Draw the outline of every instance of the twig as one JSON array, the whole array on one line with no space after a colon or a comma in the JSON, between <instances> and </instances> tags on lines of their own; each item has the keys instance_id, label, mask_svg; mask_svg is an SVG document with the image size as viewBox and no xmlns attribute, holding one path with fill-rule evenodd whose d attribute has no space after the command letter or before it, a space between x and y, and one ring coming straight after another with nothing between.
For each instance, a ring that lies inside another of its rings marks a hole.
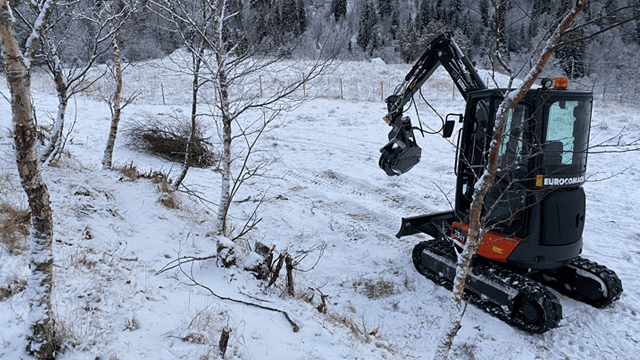
<instances>
[{"instance_id":1,"label":"twig","mask_svg":"<svg viewBox=\"0 0 640 360\"><path fill-rule=\"evenodd\" d=\"M180 257L177 259L170 262L161 269L156 272L155 275L158 275L187 263L198 261L203 261L218 257L216 255L212 255L210 256L202 257L198 257L190 256Z\"/></svg>"},{"instance_id":2,"label":"twig","mask_svg":"<svg viewBox=\"0 0 640 360\"><path fill-rule=\"evenodd\" d=\"M313 288L309 287L310 290L315 290L319 292L321 297L321 304L316 307L316 308L320 313L325 314L327 313L327 309L326 298L330 297L329 296L322 293L322 291L318 288Z\"/></svg>"},{"instance_id":3,"label":"twig","mask_svg":"<svg viewBox=\"0 0 640 360\"><path fill-rule=\"evenodd\" d=\"M239 293L248 297L255 300L263 302L271 303L271 301L266 300L255 297L251 295L245 293L238 289Z\"/></svg>"},{"instance_id":4,"label":"twig","mask_svg":"<svg viewBox=\"0 0 640 360\"><path fill-rule=\"evenodd\" d=\"M278 262L275 269L272 273L272 276L268 284L267 283L267 288L274 284L278 276L283 264L285 258L286 252L285 253L281 253L278 258Z\"/></svg>"},{"instance_id":5,"label":"twig","mask_svg":"<svg viewBox=\"0 0 640 360\"><path fill-rule=\"evenodd\" d=\"M323 244L312 247L311 249L305 251L301 251L302 255L297 256L295 259L294 266L297 271L302 272L307 272L312 270L316 267L320 260L327 246L326 244ZM318 259L317 257L316 261L310 268L306 269L301 269L297 267L311 252L316 251L314 250L319 250Z\"/></svg>"},{"instance_id":6,"label":"twig","mask_svg":"<svg viewBox=\"0 0 640 360\"><path fill-rule=\"evenodd\" d=\"M3 98L10 104L11 104L11 100L2 92L0 92L0 96L1 94Z\"/></svg>"}]
</instances>

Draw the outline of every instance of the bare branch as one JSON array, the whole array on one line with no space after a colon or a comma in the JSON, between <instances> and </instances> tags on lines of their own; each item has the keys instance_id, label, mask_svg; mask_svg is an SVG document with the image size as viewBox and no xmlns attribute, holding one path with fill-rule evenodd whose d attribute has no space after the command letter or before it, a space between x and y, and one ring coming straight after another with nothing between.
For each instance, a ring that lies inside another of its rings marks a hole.
<instances>
[{"instance_id":1,"label":"bare branch","mask_svg":"<svg viewBox=\"0 0 640 360\"><path fill-rule=\"evenodd\" d=\"M234 302L246 305L283 314L292 327L293 332L298 332L300 328L296 323L289 315L286 311L250 302L246 301L223 296L217 294L209 287L196 281L192 272L189 275L180 265L179 268L183 275L189 279L193 283L190 285L200 287L204 289L210 293L210 294L219 299L222 300Z\"/></svg>"}]
</instances>

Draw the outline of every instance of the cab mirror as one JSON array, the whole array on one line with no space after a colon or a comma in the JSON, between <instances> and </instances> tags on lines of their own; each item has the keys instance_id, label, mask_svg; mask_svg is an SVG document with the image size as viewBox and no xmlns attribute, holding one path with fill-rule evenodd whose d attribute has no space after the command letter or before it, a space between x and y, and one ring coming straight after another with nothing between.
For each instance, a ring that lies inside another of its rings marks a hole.
<instances>
[{"instance_id":1,"label":"cab mirror","mask_svg":"<svg viewBox=\"0 0 640 360\"><path fill-rule=\"evenodd\" d=\"M445 122L443 128L443 135L442 133L443 138L450 138L453 132L456 120L452 119L450 121L450 117L452 118L456 118L457 116L457 121L461 123L463 122L463 115L461 114L448 114L446 117Z\"/></svg>"}]
</instances>

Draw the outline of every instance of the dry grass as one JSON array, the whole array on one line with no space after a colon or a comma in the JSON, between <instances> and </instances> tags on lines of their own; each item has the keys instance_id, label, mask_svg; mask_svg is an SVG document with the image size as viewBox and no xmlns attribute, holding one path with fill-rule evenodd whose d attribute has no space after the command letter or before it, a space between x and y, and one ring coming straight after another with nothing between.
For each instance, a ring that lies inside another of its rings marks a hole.
<instances>
[{"instance_id":1,"label":"dry grass","mask_svg":"<svg viewBox=\"0 0 640 360\"><path fill-rule=\"evenodd\" d=\"M175 195L171 190L171 180L168 179L168 175L158 171L150 171L147 173L141 173L132 161L130 164L122 166L114 166L113 169L121 172L124 176L119 180L134 182L141 178L148 179L153 183L158 185L158 189L161 193L161 194L157 201L158 202L167 208L176 210L180 208L180 204Z\"/></svg>"},{"instance_id":2,"label":"dry grass","mask_svg":"<svg viewBox=\"0 0 640 360\"><path fill-rule=\"evenodd\" d=\"M377 347L385 350L394 355L398 354L399 350L396 344L394 344L385 339L385 335L381 333L379 326L368 330L364 317L361 324L355 321L350 316L339 314L334 312L330 312L325 319L332 324L346 327L350 332L353 339L366 344L372 343Z\"/></svg>"},{"instance_id":3,"label":"dry grass","mask_svg":"<svg viewBox=\"0 0 640 360\"><path fill-rule=\"evenodd\" d=\"M393 281L382 278L376 280L370 279L361 279L363 278L353 281L353 287L363 293L367 298L372 299L379 299L388 297L397 293L398 291L396 284Z\"/></svg>"},{"instance_id":4,"label":"dry grass","mask_svg":"<svg viewBox=\"0 0 640 360\"><path fill-rule=\"evenodd\" d=\"M161 193L160 197L158 198L158 202L168 209L176 210L180 209L180 203L176 197L175 193L171 191L169 182L161 182L159 185L159 190Z\"/></svg>"},{"instance_id":5,"label":"dry grass","mask_svg":"<svg viewBox=\"0 0 640 360\"><path fill-rule=\"evenodd\" d=\"M17 207L9 203L4 202L0 204L0 244L11 254L16 254L21 253L27 249L27 237L31 226L30 221L30 214L29 210Z\"/></svg>"},{"instance_id":6,"label":"dry grass","mask_svg":"<svg viewBox=\"0 0 640 360\"><path fill-rule=\"evenodd\" d=\"M334 312L330 312L325 319L330 323L336 325L345 327L350 330L352 337L362 342L366 343L370 343L371 340L367 333L355 322L348 316L340 314Z\"/></svg>"},{"instance_id":7,"label":"dry grass","mask_svg":"<svg viewBox=\"0 0 640 360\"><path fill-rule=\"evenodd\" d=\"M461 344L463 345L454 346L452 350L452 354L455 359L468 360L476 360L477 345L468 343Z\"/></svg>"},{"instance_id":8,"label":"dry grass","mask_svg":"<svg viewBox=\"0 0 640 360\"><path fill-rule=\"evenodd\" d=\"M188 333L180 338L182 341L191 343L214 346L217 341L215 330L223 320L223 313L216 309L210 307L206 307L195 314L188 325Z\"/></svg>"},{"instance_id":9,"label":"dry grass","mask_svg":"<svg viewBox=\"0 0 640 360\"><path fill-rule=\"evenodd\" d=\"M112 169L118 171L123 174L124 177L119 180L123 181L127 181L134 182L139 179L146 179L150 180L153 184L161 184L165 183L169 186L170 182L167 174L157 171L151 170L147 173L142 173L138 170L136 165L132 161L128 164L122 165L116 165L112 166Z\"/></svg>"},{"instance_id":10,"label":"dry grass","mask_svg":"<svg viewBox=\"0 0 640 360\"><path fill-rule=\"evenodd\" d=\"M123 176L123 177L119 179L122 181L127 181L134 182L140 178L142 177L142 175L138 170L136 165L132 162L128 165L120 166L112 166L112 169L120 172Z\"/></svg>"},{"instance_id":11,"label":"dry grass","mask_svg":"<svg viewBox=\"0 0 640 360\"><path fill-rule=\"evenodd\" d=\"M0 301L3 301L8 298L12 296L25 290L27 286L27 281L25 280L13 279L8 281L7 285L0 286Z\"/></svg>"}]
</instances>

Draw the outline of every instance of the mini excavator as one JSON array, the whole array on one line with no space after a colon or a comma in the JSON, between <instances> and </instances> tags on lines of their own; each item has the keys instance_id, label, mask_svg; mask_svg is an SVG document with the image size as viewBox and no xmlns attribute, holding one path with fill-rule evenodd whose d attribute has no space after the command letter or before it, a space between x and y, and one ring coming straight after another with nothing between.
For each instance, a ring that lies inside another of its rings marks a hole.
<instances>
[{"instance_id":1,"label":"mini excavator","mask_svg":"<svg viewBox=\"0 0 640 360\"><path fill-rule=\"evenodd\" d=\"M623 289L619 278L611 269L581 257L585 216L585 193L582 185L586 179L587 153L593 96L592 92L568 90L568 79L543 79L539 88L529 90L521 101L509 111L503 141L497 157L498 170L493 189L486 195L482 213L484 234L474 257L466 282L465 295L469 302L515 327L531 333L543 333L557 326L562 317L562 307L554 291L598 308L604 307L619 299ZM440 285L451 289L456 272L457 254L465 244L469 227L469 215L475 187L487 166L487 156L494 129L496 112L508 89L488 89L470 62L448 32L434 39L394 93L386 99L388 113L384 119L392 128L389 134L389 141L381 150L379 165L389 176L402 175L420 162L421 152L413 131L426 132L422 127L413 126L409 117L404 115L405 108L437 68L442 65L466 101L465 114L449 114L442 121L440 132L445 139L452 136L456 120L463 125L457 134L455 173L457 177L454 210L403 218L397 238L422 233L429 235L431 240L421 242L414 247L412 258L418 272Z\"/></svg>"}]
</instances>

